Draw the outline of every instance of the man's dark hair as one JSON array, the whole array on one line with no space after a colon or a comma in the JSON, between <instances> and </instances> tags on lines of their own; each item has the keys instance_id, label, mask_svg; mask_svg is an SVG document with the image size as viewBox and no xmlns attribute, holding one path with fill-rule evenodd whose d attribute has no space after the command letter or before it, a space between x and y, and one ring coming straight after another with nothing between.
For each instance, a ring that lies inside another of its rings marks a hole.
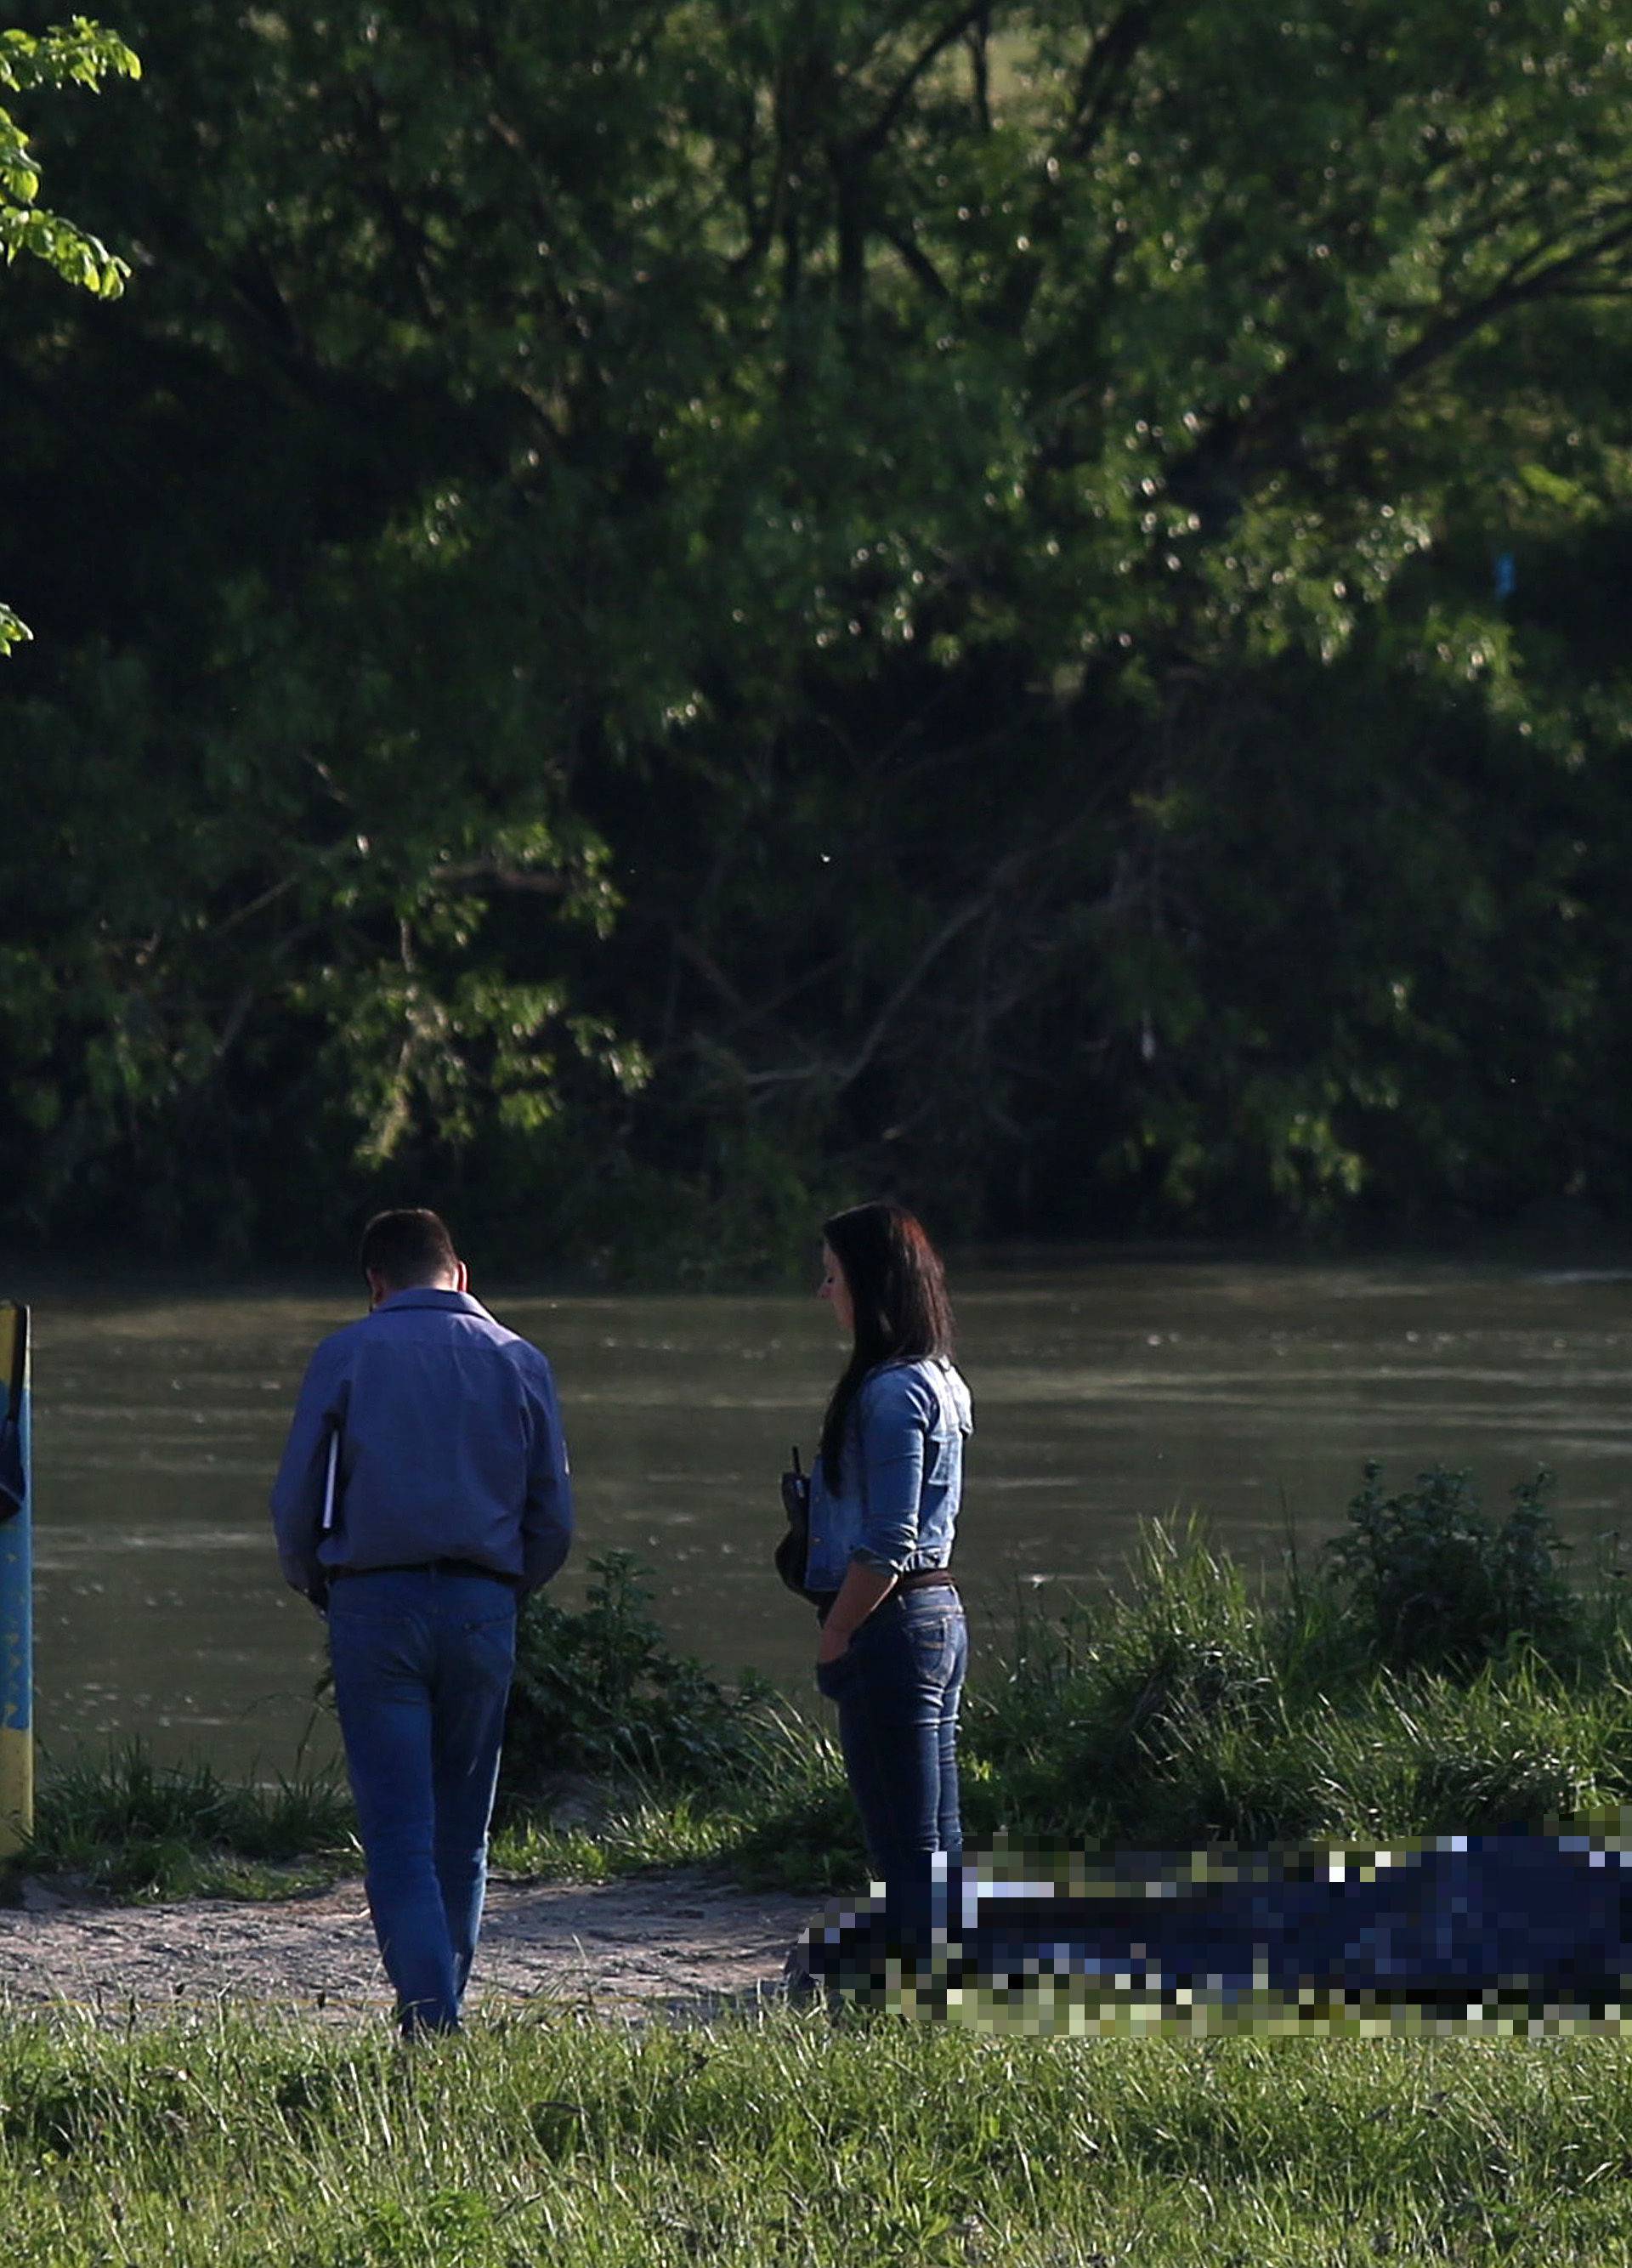
<instances>
[{"instance_id":1,"label":"man's dark hair","mask_svg":"<svg viewBox=\"0 0 1632 2268\"><path fill-rule=\"evenodd\" d=\"M364 1273L376 1272L395 1289L407 1289L425 1285L439 1275L454 1271L459 1263L448 1228L437 1214L427 1209L401 1208L378 1213L367 1224L361 1241L360 1262Z\"/></svg>"}]
</instances>

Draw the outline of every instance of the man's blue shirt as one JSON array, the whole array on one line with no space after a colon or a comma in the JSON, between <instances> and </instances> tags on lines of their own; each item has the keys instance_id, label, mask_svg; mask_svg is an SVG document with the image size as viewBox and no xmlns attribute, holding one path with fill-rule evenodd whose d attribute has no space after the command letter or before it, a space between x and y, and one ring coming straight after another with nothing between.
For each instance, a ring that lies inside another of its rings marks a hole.
<instances>
[{"instance_id":1,"label":"man's blue shirt","mask_svg":"<svg viewBox=\"0 0 1632 2268\"><path fill-rule=\"evenodd\" d=\"M567 1557L573 1521L568 1461L550 1365L527 1341L505 1329L468 1293L427 1287L395 1292L371 1314L321 1341L308 1365L270 1502L282 1565L290 1585L310 1596L322 1594L331 1571L410 1565L457 1557L490 1568L531 1589L548 1580ZM335 1524L326 1535L321 1528L330 1437L337 1431L341 1440Z\"/></svg>"}]
</instances>

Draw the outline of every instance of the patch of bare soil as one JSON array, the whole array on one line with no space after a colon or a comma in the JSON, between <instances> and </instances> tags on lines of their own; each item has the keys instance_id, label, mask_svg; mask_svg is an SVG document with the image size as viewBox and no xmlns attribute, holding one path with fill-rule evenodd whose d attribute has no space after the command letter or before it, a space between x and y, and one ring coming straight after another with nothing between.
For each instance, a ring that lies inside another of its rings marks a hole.
<instances>
[{"instance_id":1,"label":"patch of bare soil","mask_svg":"<svg viewBox=\"0 0 1632 2268\"><path fill-rule=\"evenodd\" d=\"M361 1882L273 1903L209 1900L144 1906L72 1902L30 1882L23 1908L0 1911L0 2007L75 2007L112 2021L148 2018L223 1999L281 2011L349 2019L391 2007ZM468 2006L573 2002L614 2019L746 2004L779 1987L785 1951L812 1914L815 1900L745 1890L702 1868L686 1868L595 1886L492 1882Z\"/></svg>"}]
</instances>

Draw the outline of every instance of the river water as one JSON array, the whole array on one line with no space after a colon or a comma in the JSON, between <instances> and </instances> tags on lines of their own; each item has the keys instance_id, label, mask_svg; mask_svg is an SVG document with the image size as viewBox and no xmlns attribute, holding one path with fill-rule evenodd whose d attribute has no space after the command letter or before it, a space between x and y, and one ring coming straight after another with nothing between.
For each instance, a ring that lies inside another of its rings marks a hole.
<instances>
[{"instance_id":1,"label":"river water","mask_svg":"<svg viewBox=\"0 0 1632 2268\"><path fill-rule=\"evenodd\" d=\"M1290 1535L1305 1557L1338 1530L1369 1456L1400 1483L1435 1461L1471 1467L1491 1510L1542 1461L1559 1473L1558 1516L1583 1561L1632 1511L1632 1270L1268 1262L1121 1255L955 1272L962 1359L977 1405L958 1551L977 1646L1000 1644L1021 1595L1062 1600L1071 1586L1117 1574L1146 1518L1197 1507L1219 1541L1253 1567L1275 1563ZM264 1505L293 1393L314 1340L358 1311L349 1283L224 1294L0 1284L35 1301L37 1724L48 1757L140 1734L162 1757L207 1755L224 1768L277 1770L331 1749L327 1723L312 1715L322 1625L279 1580ZM808 1456L841 1352L827 1313L810 1297L631 1296L540 1298L512 1286L487 1292L496 1313L547 1350L556 1367L575 1468L580 1539L556 1595L580 1603L592 1554L625 1546L651 1565L658 1616L677 1646L727 1672L748 1664L808 1695L813 1624L768 1567L781 1521L776 1479L795 1440Z\"/></svg>"}]
</instances>

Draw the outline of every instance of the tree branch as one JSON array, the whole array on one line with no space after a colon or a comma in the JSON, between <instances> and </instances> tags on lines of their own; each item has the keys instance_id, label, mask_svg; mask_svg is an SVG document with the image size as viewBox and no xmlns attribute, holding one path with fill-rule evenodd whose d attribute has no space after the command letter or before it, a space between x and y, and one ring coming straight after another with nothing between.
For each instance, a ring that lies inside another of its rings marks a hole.
<instances>
[{"instance_id":1,"label":"tree branch","mask_svg":"<svg viewBox=\"0 0 1632 2268\"><path fill-rule=\"evenodd\" d=\"M921 78L945 50L978 26L988 12L989 0L974 0L974 4L962 9L922 48L885 101L884 106L871 124L853 137L849 146L852 155L864 161L875 155L884 146Z\"/></svg>"},{"instance_id":2,"label":"tree branch","mask_svg":"<svg viewBox=\"0 0 1632 2268\"><path fill-rule=\"evenodd\" d=\"M910 272L932 297L942 302L950 302L954 295L932 261L912 238L909 223L904 230L884 225L879 231L885 240L897 252Z\"/></svg>"},{"instance_id":3,"label":"tree branch","mask_svg":"<svg viewBox=\"0 0 1632 2268\"><path fill-rule=\"evenodd\" d=\"M977 921L1022 867L1023 855L1016 851L993 867L982 889L952 913L930 939L878 1011L858 1047L845 1064L822 1064L747 1074L743 1083L751 1090L762 1091L776 1086L826 1080L834 1099L856 1082L871 1062L898 1015L910 1000L937 961L959 936Z\"/></svg>"},{"instance_id":4,"label":"tree branch","mask_svg":"<svg viewBox=\"0 0 1632 2268\"><path fill-rule=\"evenodd\" d=\"M1163 0L1136 0L1094 42L1077 81L1071 125L1062 145L1064 153L1078 159L1091 151L1111 113L1134 63L1147 41L1162 9Z\"/></svg>"},{"instance_id":5,"label":"tree branch","mask_svg":"<svg viewBox=\"0 0 1632 2268\"><path fill-rule=\"evenodd\" d=\"M1484 326L1518 307L1553 296L1592 297L1592 282L1584 274L1606 254L1632 245L1631 212L1592 242L1552 256L1546 265L1525 272L1527 259L1516 261L1489 292L1432 324L1412 347L1403 350L1388 367L1394 386L1403 386ZM1606 296L1624 287L1605 279L1603 287Z\"/></svg>"},{"instance_id":6,"label":"tree branch","mask_svg":"<svg viewBox=\"0 0 1632 2268\"><path fill-rule=\"evenodd\" d=\"M436 865L432 873L437 882L483 882L493 888L558 897L565 895L570 884L562 873L518 866L497 859L478 858Z\"/></svg>"}]
</instances>

